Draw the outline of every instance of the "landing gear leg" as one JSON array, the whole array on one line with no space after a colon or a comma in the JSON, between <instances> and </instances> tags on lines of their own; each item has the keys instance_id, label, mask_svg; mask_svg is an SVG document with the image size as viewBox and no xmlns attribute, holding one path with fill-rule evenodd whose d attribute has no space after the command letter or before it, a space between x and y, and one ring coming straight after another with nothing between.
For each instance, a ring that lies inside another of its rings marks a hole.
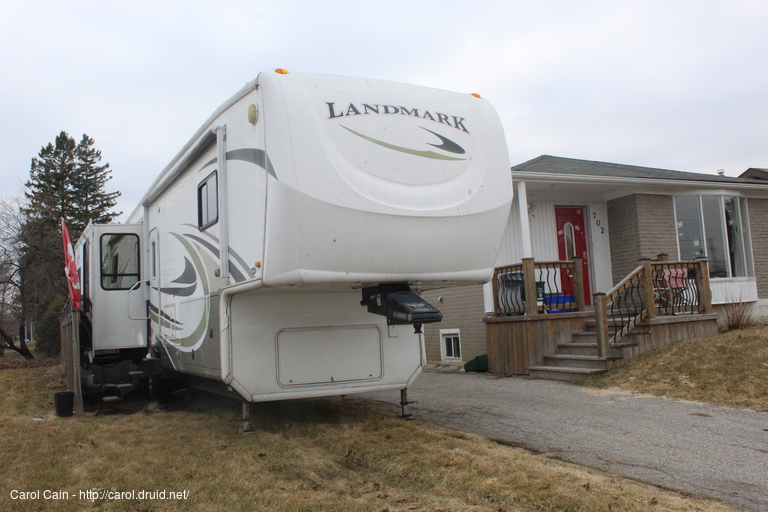
<instances>
[{"instance_id":1,"label":"landing gear leg","mask_svg":"<svg viewBox=\"0 0 768 512\"><path fill-rule=\"evenodd\" d=\"M401 390L401 403L400 401L401 409L401 418L408 418L412 416L409 410L409 405L413 403L408 401L407 392L407 388Z\"/></svg>"},{"instance_id":2,"label":"landing gear leg","mask_svg":"<svg viewBox=\"0 0 768 512\"><path fill-rule=\"evenodd\" d=\"M243 400L242 405L242 417L243 425L239 432L244 433L253 433L253 429L250 423L250 407L251 403Z\"/></svg>"}]
</instances>

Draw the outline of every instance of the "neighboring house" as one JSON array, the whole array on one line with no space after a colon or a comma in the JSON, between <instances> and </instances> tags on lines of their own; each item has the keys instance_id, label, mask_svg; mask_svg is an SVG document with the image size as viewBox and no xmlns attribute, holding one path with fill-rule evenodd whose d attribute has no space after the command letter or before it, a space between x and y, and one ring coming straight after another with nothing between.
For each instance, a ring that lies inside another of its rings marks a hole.
<instances>
[{"instance_id":1,"label":"neighboring house","mask_svg":"<svg viewBox=\"0 0 768 512\"><path fill-rule=\"evenodd\" d=\"M715 306L735 302L751 303L755 317L768 317L768 169L750 169L738 178L556 157L545 155L512 167L515 197L506 233L497 258L497 267L517 263L524 257L533 257L538 261L566 260L578 255L583 258L585 301L590 305L594 292L606 292L636 268L640 257L656 258L660 254L668 254L671 260L691 260L705 256L709 261L712 302ZM477 328L485 314L493 310L491 285L431 291L423 295L444 312L444 319L438 326L439 336L434 334L426 355L429 360L469 360L485 351L484 331Z\"/></svg>"}]
</instances>

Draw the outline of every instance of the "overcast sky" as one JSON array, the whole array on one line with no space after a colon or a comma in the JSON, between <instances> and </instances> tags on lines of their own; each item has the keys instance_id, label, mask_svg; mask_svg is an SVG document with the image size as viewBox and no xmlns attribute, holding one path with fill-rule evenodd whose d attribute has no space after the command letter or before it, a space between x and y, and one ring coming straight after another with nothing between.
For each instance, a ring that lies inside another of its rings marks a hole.
<instances>
[{"instance_id":1,"label":"overcast sky","mask_svg":"<svg viewBox=\"0 0 768 512\"><path fill-rule=\"evenodd\" d=\"M159 172L219 105L262 71L282 67L290 70L386 79L464 92L476 92L490 100L502 117L512 166L543 154L713 174L720 168L733 177L750 167L768 167L768 45L764 35L768 22L768 2L743 0L649 1L548 0L460 1L290 1L76 1L0 0L0 156L0 191L5 197L21 195L33 157L63 129L77 140L86 132L114 171L108 189L123 192L117 208L129 214Z\"/></svg>"}]
</instances>

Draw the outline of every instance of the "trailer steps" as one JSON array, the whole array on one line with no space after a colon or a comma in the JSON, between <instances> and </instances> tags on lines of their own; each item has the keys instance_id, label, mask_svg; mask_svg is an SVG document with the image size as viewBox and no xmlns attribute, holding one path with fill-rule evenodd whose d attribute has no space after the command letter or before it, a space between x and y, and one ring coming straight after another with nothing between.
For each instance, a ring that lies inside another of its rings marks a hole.
<instances>
[{"instance_id":1,"label":"trailer steps","mask_svg":"<svg viewBox=\"0 0 768 512\"><path fill-rule=\"evenodd\" d=\"M100 399L104 402L107 403L122 401L125 395L137 387L132 383L119 383L117 384L113 384L108 386L109 389L113 389L117 391L117 395L104 396Z\"/></svg>"}]
</instances>

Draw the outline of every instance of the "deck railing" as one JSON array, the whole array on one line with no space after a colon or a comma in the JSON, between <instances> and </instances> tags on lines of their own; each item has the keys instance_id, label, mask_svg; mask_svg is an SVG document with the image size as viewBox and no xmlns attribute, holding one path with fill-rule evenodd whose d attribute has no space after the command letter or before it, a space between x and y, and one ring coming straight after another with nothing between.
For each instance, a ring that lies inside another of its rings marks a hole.
<instances>
[{"instance_id":1,"label":"deck railing","mask_svg":"<svg viewBox=\"0 0 768 512\"><path fill-rule=\"evenodd\" d=\"M617 343L643 321L657 316L706 313L712 313L707 259L688 261L669 261L663 253L654 260L646 258L639 260L639 265L634 271L606 293L597 293L593 296L599 356L607 356L612 345ZM494 316L532 315L585 310L583 276L581 258L565 261L536 262L533 258L524 258L521 263L496 268L493 280Z\"/></svg>"},{"instance_id":2,"label":"deck railing","mask_svg":"<svg viewBox=\"0 0 768 512\"><path fill-rule=\"evenodd\" d=\"M708 263L706 259L689 261L667 261L663 254L656 262L646 258L639 260L640 265L628 276L606 293L595 294L594 300L598 350L598 356L605 357L609 354L610 348L617 343L642 321L664 315L711 313L711 305Z\"/></svg>"},{"instance_id":3,"label":"deck railing","mask_svg":"<svg viewBox=\"0 0 768 512\"><path fill-rule=\"evenodd\" d=\"M569 261L559 261L537 262L532 258L523 258L522 263L496 268L493 279L494 315L499 316L547 313L584 310L583 271L580 257Z\"/></svg>"}]
</instances>

